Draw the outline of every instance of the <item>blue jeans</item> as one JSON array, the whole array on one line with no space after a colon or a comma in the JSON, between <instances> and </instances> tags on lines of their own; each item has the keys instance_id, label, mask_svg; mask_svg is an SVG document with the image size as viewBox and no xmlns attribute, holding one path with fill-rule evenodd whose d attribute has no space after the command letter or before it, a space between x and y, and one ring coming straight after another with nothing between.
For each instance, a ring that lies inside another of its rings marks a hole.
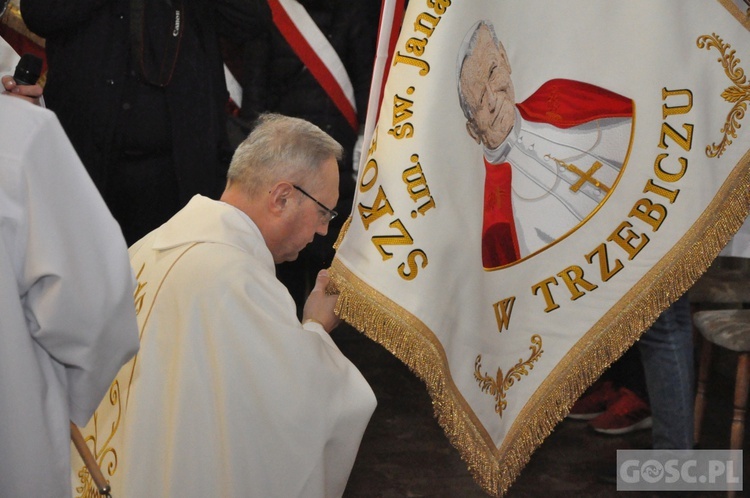
<instances>
[{"instance_id":1,"label":"blue jeans","mask_svg":"<svg viewBox=\"0 0 750 498\"><path fill-rule=\"evenodd\" d=\"M638 343L642 360L653 419L652 438L654 449L692 449L694 444L693 437L694 393L694 371L692 322L688 298L686 293L664 311L652 326L641 337Z\"/></svg>"}]
</instances>

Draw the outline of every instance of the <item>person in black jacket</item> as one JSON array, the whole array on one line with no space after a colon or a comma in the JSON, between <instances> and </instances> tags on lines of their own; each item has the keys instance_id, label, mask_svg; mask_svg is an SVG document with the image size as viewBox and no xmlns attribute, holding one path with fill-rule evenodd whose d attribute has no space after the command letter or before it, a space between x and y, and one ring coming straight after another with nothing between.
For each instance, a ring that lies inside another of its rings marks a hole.
<instances>
[{"instance_id":1,"label":"person in black jacket","mask_svg":"<svg viewBox=\"0 0 750 498\"><path fill-rule=\"evenodd\" d=\"M31 31L46 39L48 70L45 92L46 105L56 113L75 148L130 244L161 224L177 211L196 193L216 197L223 187L226 169L232 152L227 138L225 106L228 98L216 32L234 30L232 34L250 36L257 29L259 0L105 0L24 0L21 5L22 17Z\"/></svg>"},{"instance_id":2,"label":"person in black jacket","mask_svg":"<svg viewBox=\"0 0 750 498\"><path fill-rule=\"evenodd\" d=\"M340 198L336 209L345 215L333 221L326 237L319 237L303 251L297 261L279 266L278 277L287 285L298 304L303 303L318 271L331 263L334 254L333 245L352 206L355 183L352 165L355 144L363 131L375 54L378 19L367 0L298 0L337 53L347 72L353 88L357 114L357 126L352 126L310 71L296 54L273 21L270 8L266 5L263 10L267 20L262 31L242 46L238 70L243 93L239 117L249 130L256 116L265 112L273 112L305 119L315 124L328 133L344 147L344 155L340 163Z\"/></svg>"}]
</instances>

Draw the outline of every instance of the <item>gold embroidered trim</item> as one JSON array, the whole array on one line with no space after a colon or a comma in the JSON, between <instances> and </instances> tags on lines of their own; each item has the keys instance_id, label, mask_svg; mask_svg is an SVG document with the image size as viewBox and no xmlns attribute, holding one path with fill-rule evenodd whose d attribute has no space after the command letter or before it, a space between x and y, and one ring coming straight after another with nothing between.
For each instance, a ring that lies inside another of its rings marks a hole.
<instances>
[{"instance_id":1,"label":"gold embroidered trim","mask_svg":"<svg viewBox=\"0 0 750 498\"><path fill-rule=\"evenodd\" d=\"M120 402L120 390L119 383L116 379L110 387L109 396L109 400L112 406L117 407L117 415L116 419L113 423L109 434L103 444L101 448L97 448L97 436L99 435L98 420L98 413L95 412L92 418L94 426L94 434L84 438L85 444L93 446L92 452L97 464L101 468L106 464L107 475L112 476L115 474L118 464L118 458L116 449L110 446L112 440L119 427L122 415L122 406ZM81 485L76 487L75 490L80 498L95 498L101 496L86 465L82 465L77 474Z\"/></svg>"},{"instance_id":2,"label":"gold embroidered trim","mask_svg":"<svg viewBox=\"0 0 750 498\"><path fill-rule=\"evenodd\" d=\"M567 414L575 401L614 361L622 355L669 305L690 288L711 263L742 224L750 209L750 151L729 176L709 206L669 253L660 261L581 338L534 393L516 418L499 448L496 447L453 383L444 350L432 333L424 324L394 302L364 283L336 257L331 268L332 280L341 294L336 310L340 317L386 348L404 363L424 382L433 402L436 418L452 445L456 447L476 482L492 496L502 496L518 476L535 450Z\"/></svg>"},{"instance_id":3,"label":"gold embroidered trim","mask_svg":"<svg viewBox=\"0 0 750 498\"><path fill-rule=\"evenodd\" d=\"M741 127L740 121L744 118L750 96L750 85L747 81L744 70L739 65L740 59L735 56L736 50L730 50L731 46L714 33L710 35L702 35L697 40L697 47L709 49L716 48L721 56L718 60L721 64L728 78L732 81L733 85L725 89L721 95L724 100L733 104L724 125L719 131L724 134L718 146L714 143L706 147L706 154L710 157L720 157L732 143L732 138L737 138L737 129Z\"/></svg>"},{"instance_id":4,"label":"gold embroidered trim","mask_svg":"<svg viewBox=\"0 0 750 498\"><path fill-rule=\"evenodd\" d=\"M740 22L744 27L750 31L750 7L742 9L731 0L719 0L719 2L728 12L734 16L736 20Z\"/></svg>"},{"instance_id":5,"label":"gold embroidered trim","mask_svg":"<svg viewBox=\"0 0 750 498\"><path fill-rule=\"evenodd\" d=\"M536 334L531 337L532 344L529 348L532 352L528 360L519 359L517 363L504 375L502 369L498 367L496 378L481 373L481 364L482 354L478 355L475 361L475 369L474 376L478 383L482 392L485 392L495 397L496 403L495 410L502 419L502 414L507 405L506 397L508 391L516 382L521 380L522 376L527 376L529 372L534 366L533 364L540 358L543 352L542 347L542 337Z\"/></svg>"},{"instance_id":6,"label":"gold embroidered trim","mask_svg":"<svg viewBox=\"0 0 750 498\"><path fill-rule=\"evenodd\" d=\"M338 237L333 246L334 249L338 249L344 237L348 230L352 219L350 215L345 221L340 230Z\"/></svg>"},{"instance_id":7,"label":"gold embroidered trim","mask_svg":"<svg viewBox=\"0 0 750 498\"><path fill-rule=\"evenodd\" d=\"M85 437L84 441L92 446L92 454L101 469L106 462L106 475L112 478L117 470L118 462L117 450L111 446L112 441L119 428L123 413L127 409L128 399L136 368L139 354L138 352L120 371L130 368L124 408L117 376L108 390L110 405L117 408L117 417L113 423L109 434L100 448L97 448L99 436L98 417L98 408L92 417L93 425L93 433ZM86 466L82 465L77 474L80 484L74 489L78 494L76 498L93 498L101 496ZM142 338L158 295L169 274L180 259L191 249L201 243L196 242L184 249L170 264L164 273L151 301L145 318L139 332L139 342L142 342ZM136 273L137 284L133 297L137 317L142 310L146 294L144 290L149 282L141 282L141 276L145 267L144 262Z\"/></svg>"}]
</instances>

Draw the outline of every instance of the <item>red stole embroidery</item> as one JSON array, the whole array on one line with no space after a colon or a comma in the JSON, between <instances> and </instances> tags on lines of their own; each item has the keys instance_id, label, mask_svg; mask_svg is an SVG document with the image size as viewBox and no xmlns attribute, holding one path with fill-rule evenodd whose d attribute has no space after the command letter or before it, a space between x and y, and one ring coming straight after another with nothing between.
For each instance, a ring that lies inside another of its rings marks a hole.
<instances>
[{"instance_id":1,"label":"red stole embroidery","mask_svg":"<svg viewBox=\"0 0 750 498\"><path fill-rule=\"evenodd\" d=\"M513 214L511 198L511 190L512 168L508 162L494 165L485 160L486 173L484 199L484 217L482 233L482 255L483 267L489 269L512 263L520 258L520 253Z\"/></svg>"}]
</instances>

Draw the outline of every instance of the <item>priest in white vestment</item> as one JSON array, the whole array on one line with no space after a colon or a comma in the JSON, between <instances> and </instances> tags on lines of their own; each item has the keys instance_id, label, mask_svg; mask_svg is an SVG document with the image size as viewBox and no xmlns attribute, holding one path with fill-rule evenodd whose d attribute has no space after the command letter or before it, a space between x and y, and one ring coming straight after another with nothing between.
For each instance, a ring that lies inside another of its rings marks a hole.
<instances>
[{"instance_id":1,"label":"priest in white vestment","mask_svg":"<svg viewBox=\"0 0 750 498\"><path fill-rule=\"evenodd\" d=\"M121 366L133 356L139 345L133 301L134 279L121 230L108 210L53 113L12 96L0 95L0 343L0 497L70 497L70 420L80 425L86 425Z\"/></svg>"},{"instance_id":2,"label":"priest in white vestment","mask_svg":"<svg viewBox=\"0 0 750 498\"><path fill-rule=\"evenodd\" d=\"M112 388L112 396L103 402L86 431L115 494L122 497L337 497L343 494L362 436L376 403L372 390L355 366L339 350L328 334L340 322L332 311L338 296L324 293L329 277L322 271L306 304L301 324L292 297L275 275L275 263L292 260L318 234L325 234L338 198L338 165L342 147L316 126L296 118L268 114L240 146L232 159L227 187L219 202L197 195L171 219L131 247L131 262L139 280L135 296L142 346L136 358L121 371ZM82 495L90 486L85 474L73 484Z\"/></svg>"}]
</instances>

